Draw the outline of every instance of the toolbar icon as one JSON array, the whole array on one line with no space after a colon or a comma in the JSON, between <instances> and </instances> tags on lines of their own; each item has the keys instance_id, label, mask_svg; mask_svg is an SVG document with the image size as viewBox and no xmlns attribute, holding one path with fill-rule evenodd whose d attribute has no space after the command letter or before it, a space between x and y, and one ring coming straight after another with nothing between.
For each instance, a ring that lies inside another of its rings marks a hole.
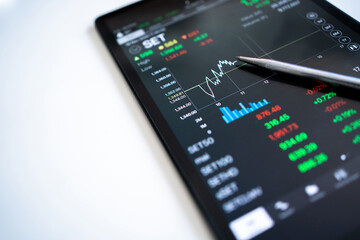
<instances>
[{"instance_id":1,"label":"toolbar icon","mask_svg":"<svg viewBox=\"0 0 360 240\"><path fill-rule=\"evenodd\" d=\"M267 212L264 207L259 207L231 222L230 222L229 226L234 235L236 239L242 240L246 240L251 239L257 236L271 228L275 225L274 221Z\"/></svg>"},{"instance_id":2,"label":"toolbar icon","mask_svg":"<svg viewBox=\"0 0 360 240\"><path fill-rule=\"evenodd\" d=\"M288 202L278 201L274 204L274 208L277 210L281 211L285 211L289 209L290 205Z\"/></svg>"},{"instance_id":3,"label":"toolbar icon","mask_svg":"<svg viewBox=\"0 0 360 240\"><path fill-rule=\"evenodd\" d=\"M319 185L313 184L311 185L309 185L305 187L305 191L308 196L311 197L317 194L317 192L318 194L320 190L318 186Z\"/></svg>"},{"instance_id":4,"label":"toolbar icon","mask_svg":"<svg viewBox=\"0 0 360 240\"><path fill-rule=\"evenodd\" d=\"M137 45L134 45L129 48L129 53L134 55L140 53L142 49L141 46Z\"/></svg>"},{"instance_id":5,"label":"toolbar icon","mask_svg":"<svg viewBox=\"0 0 360 240\"><path fill-rule=\"evenodd\" d=\"M116 35L117 38L121 38L125 35L121 32L117 32Z\"/></svg>"},{"instance_id":6,"label":"toolbar icon","mask_svg":"<svg viewBox=\"0 0 360 240\"><path fill-rule=\"evenodd\" d=\"M335 179L339 182L346 179L348 176L348 174L346 170L344 169L339 169L335 171L334 174L333 173Z\"/></svg>"}]
</instances>

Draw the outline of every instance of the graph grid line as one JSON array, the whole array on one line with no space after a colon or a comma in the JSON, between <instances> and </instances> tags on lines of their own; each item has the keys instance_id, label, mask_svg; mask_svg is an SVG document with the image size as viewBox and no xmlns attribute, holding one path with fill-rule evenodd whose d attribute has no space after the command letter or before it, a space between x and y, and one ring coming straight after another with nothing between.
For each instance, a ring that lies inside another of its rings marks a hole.
<instances>
[{"instance_id":1,"label":"graph grid line","mask_svg":"<svg viewBox=\"0 0 360 240\"><path fill-rule=\"evenodd\" d=\"M273 50L264 54L258 57L260 57L261 58L268 55L276 52L280 50L305 39L321 31L320 29L306 35L291 42ZM201 87L201 85L206 84L208 84L209 81L212 81L218 78L216 75L215 77L207 79L203 82L187 89L184 91L185 93L198 87ZM233 71L241 68L246 65L248 64L246 63L244 63L231 69L225 72L223 72L223 74L227 74Z\"/></svg>"}]
</instances>

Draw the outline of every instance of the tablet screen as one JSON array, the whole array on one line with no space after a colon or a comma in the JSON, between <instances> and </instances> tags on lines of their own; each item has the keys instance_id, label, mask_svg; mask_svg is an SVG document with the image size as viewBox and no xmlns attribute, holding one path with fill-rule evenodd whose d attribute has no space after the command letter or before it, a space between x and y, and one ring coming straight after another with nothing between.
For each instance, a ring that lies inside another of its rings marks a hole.
<instances>
[{"instance_id":1,"label":"tablet screen","mask_svg":"<svg viewBox=\"0 0 360 240\"><path fill-rule=\"evenodd\" d=\"M140 2L99 18L97 24L99 31L159 135L174 162L218 238L235 239L324 239L354 237L360 224L360 114L359 91L337 86L324 82L280 74L247 65L236 59L237 55L273 59L352 76L360 78L360 40L358 23L324 1L294 0L195 0L173 1L168 0Z\"/></svg>"}]
</instances>

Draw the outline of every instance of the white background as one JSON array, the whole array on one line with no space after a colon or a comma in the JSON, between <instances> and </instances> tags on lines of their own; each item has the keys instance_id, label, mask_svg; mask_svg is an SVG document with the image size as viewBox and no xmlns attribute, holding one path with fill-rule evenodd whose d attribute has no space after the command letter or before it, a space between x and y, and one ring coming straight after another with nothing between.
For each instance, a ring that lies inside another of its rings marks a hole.
<instances>
[{"instance_id":1,"label":"white background","mask_svg":"<svg viewBox=\"0 0 360 240\"><path fill-rule=\"evenodd\" d=\"M71 0L54 1L44 0L0 0L0 239L211 239L207 226L139 106L94 28L94 18L131 2L131 0L103 0L99 1ZM359 3L354 0L332 0L359 19Z\"/></svg>"}]
</instances>

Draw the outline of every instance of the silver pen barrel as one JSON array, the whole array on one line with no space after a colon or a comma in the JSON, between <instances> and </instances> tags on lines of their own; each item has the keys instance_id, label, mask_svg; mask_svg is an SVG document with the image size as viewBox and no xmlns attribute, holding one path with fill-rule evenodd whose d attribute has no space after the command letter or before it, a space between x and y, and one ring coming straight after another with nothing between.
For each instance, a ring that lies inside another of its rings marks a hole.
<instances>
[{"instance_id":1,"label":"silver pen barrel","mask_svg":"<svg viewBox=\"0 0 360 240\"><path fill-rule=\"evenodd\" d=\"M330 72L292 64L270 59L256 58L238 56L237 58L243 62L258 66L275 71L304 77L313 78L319 80L323 80L323 81L360 89L360 79L355 77L349 76L344 75Z\"/></svg>"}]
</instances>

